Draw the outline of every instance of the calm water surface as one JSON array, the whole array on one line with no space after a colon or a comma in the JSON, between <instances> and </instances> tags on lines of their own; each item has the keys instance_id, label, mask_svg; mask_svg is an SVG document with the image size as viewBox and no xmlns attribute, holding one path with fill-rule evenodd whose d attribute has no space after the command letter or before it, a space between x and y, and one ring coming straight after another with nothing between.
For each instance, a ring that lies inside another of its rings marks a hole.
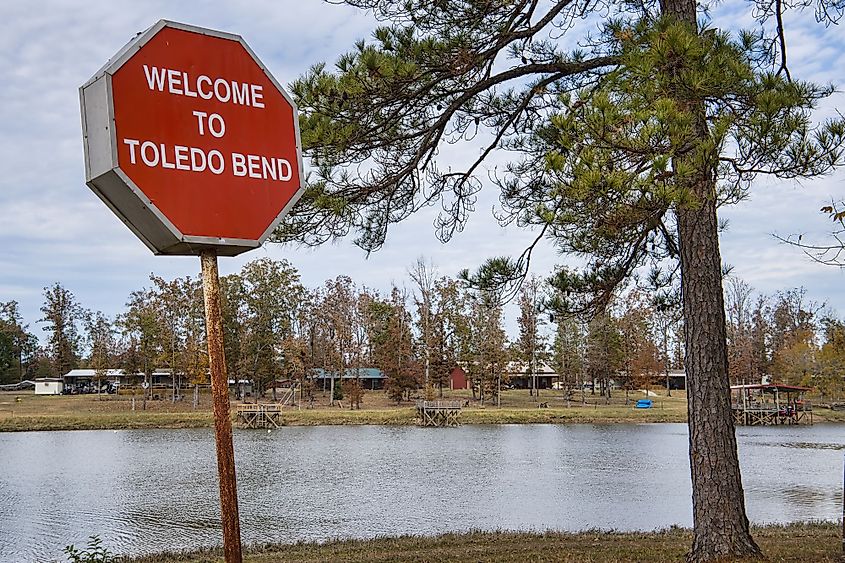
<instances>
[{"instance_id":1,"label":"calm water surface","mask_svg":"<svg viewBox=\"0 0 845 563\"><path fill-rule=\"evenodd\" d=\"M247 542L289 541L478 529L551 529L575 531L595 527L637 531L692 523L686 425L680 424L640 425L541 425L465 426L455 429L423 429L412 427L290 427L272 431L235 431L243 541ZM113 551L132 554L215 544L221 542L213 438L211 429L0 433L0 561L63 561L62 547L70 543L83 545L90 534L98 534ZM819 425L813 427L742 428L737 431L749 517L758 523L819 519L834 520L841 517L845 432L841 426Z\"/></svg>"}]
</instances>

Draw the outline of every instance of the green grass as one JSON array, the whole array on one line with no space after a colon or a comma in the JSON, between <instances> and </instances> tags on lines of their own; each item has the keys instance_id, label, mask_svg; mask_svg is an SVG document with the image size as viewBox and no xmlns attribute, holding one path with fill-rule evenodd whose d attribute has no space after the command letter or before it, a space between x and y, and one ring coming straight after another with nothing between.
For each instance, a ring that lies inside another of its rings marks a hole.
<instances>
[{"instance_id":1,"label":"green grass","mask_svg":"<svg viewBox=\"0 0 845 563\"><path fill-rule=\"evenodd\" d=\"M67 414L36 416L16 416L4 418L0 418L0 432L5 431L89 430L116 429L182 428L200 428L213 426L213 419L211 413L207 412L185 413L134 413L121 413Z\"/></svg>"},{"instance_id":2,"label":"green grass","mask_svg":"<svg viewBox=\"0 0 845 563\"><path fill-rule=\"evenodd\" d=\"M845 422L845 411L835 411L828 409L815 408L813 412L815 422L821 422L840 423Z\"/></svg>"},{"instance_id":3,"label":"green grass","mask_svg":"<svg viewBox=\"0 0 845 563\"><path fill-rule=\"evenodd\" d=\"M337 540L324 543L307 543L254 546L247 549L244 560L249 563L291 562L312 563L329 561L360 562L395 562L400 563L423 562L513 562L610 563L644 561L657 563L681 561L691 542L690 530L674 529L648 533L612 533L597 531L578 533L548 532L544 533L484 532L454 533L431 537L413 536L367 540ZM756 528L753 534L770 562L798 562L831 563L841 561L839 526L832 523L810 523ZM137 563L201 562L208 563L223 561L220 548L195 552L167 553L122 561Z\"/></svg>"},{"instance_id":4,"label":"green grass","mask_svg":"<svg viewBox=\"0 0 845 563\"><path fill-rule=\"evenodd\" d=\"M0 392L0 431L122 429L165 428L193 428L213 426L210 398L207 393L202 394L199 407L194 411L190 398L174 403L168 400L148 401L146 410L142 410L142 402L136 398L135 411L131 410L131 396L36 396L31 393L16 393ZM539 397L530 397L524 389L503 392L501 408L487 403L484 407L472 400L471 391L446 391L444 399L469 402L470 406L463 409L460 418L462 424L603 423L686 423L686 396L681 392L674 392L670 398L663 395L654 398L654 407L650 409L633 409L634 400L642 395L632 394L629 404L625 404L624 394L617 393L609 405L601 397L587 395L583 404L579 397L567 404L560 392L544 390ZM319 395L314 408L284 408L283 424L305 426L326 425L411 425L415 423L413 406L406 402L396 406L382 391L365 392L362 411L329 406L327 397ZM845 423L845 412L819 408L814 413L815 422ZM546 403L550 408L537 408L538 401Z\"/></svg>"},{"instance_id":5,"label":"green grass","mask_svg":"<svg viewBox=\"0 0 845 563\"><path fill-rule=\"evenodd\" d=\"M659 408L645 409L635 409L631 406L601 406L597 408L580 406L571 408L517 409L504 408L474 409L464 410L461 414L461 422L469 424L552 423L628 423L651 422L686 422L686 413L682 411L670 410L664 410Z\"/></svg>"},{"instance_id":6,"label":"green grass","mask_svg":"<svg viewBox=\"0 0 845 563\"><path fill-rule=\"evenodd\" d=\"M309 409L285 411L282 416L284 424L296 426L331 425L411 425L415 423L415 409L411 407L398 407L396 408L351 410L347 409Z\"/></svg>"},{"instance_id":7,"label":"green grass","mask_svg":"<svg viewBox=\"0 0 845 563\"><path fill-rule=\"evenodd\" d=\"M111 412L67 414L25 415L8 416L0 418L0 431L85 430L104 429L185 428L213 427L212 413L206 411L188 412L162 412L136 411L119 413ZM459 418L463 424L521 424L544 423L627 423L650 422L685 422L686 418L680 413L656 409L636 411L632 408L610 406L597 408L564 408L530 409L508 408L464 409ZM411 407L364 410L342 409L286 410L283 415L283 424L293 426L339 425L389 425L398 426L415 424L415 410Z\"/></svg>"}]
</instances>

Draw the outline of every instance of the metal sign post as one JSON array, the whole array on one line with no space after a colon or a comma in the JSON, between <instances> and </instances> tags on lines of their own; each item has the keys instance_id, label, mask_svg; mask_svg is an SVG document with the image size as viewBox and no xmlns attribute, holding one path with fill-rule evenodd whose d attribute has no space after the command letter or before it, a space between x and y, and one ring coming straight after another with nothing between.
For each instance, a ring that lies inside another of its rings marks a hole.
<instances>
[{"instance_id":1,"label":"metal sign post","mask_svg":"<svg viewBox=\"0 0 845 563\"><path fill-rule=\"evenodd\" d=\"M179 23L161 20L135 37L80 89L87 186L156 254L200 256L201 262L215 429L224 549L227 563L242 562L233 443L223 337L217 256L234 256L261 246L302 194L303 167L296 104L240 36Z\"/></svg>"},{"instance_id":2,"label":"metal sign post","mask_svg":"<svg viewBox=\"0 0 845 563\"><path fill-rule=\"evenodd\" d=\"M229 404L228 379L224 350L222 317L220 302L220 288L217 257L215 250L204 250L200 256L201 262L209 363L211 382L219 481L221 513L225 558L227 562L242 562L234 452Z\"/></svg>"}]
</instances>

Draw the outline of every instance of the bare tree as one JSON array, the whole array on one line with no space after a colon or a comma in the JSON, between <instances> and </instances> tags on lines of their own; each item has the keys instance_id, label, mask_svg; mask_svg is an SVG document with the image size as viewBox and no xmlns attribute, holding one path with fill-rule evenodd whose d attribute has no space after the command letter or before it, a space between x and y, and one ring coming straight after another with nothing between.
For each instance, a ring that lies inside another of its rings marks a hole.
<instances>
[{"instance_id":1,"label":"bare tree","mask_svg":"<svg viewBox=\"0 0 845 563\"><path fill-rule=\"evenodd\" d=\"M422 351L424 368L423 385L426 390L430 385L430 375L431 351L433 344L432 330L434 323L432 307L434 288L437 271L432 262L427 263L423 257L419 257L409 271L409 276L416 286L417 293L413 293L417 308L418 329L421 335L420 340Z\"/></svg>"}]
</instances>

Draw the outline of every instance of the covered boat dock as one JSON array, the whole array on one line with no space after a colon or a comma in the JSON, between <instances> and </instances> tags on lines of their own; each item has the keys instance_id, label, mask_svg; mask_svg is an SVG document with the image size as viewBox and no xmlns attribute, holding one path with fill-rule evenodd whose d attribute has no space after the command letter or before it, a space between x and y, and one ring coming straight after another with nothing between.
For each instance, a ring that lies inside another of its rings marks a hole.
<instances>
[{"instance_id":1,"label":"covered boat dock","mask_svg":"<svg viewBox=\"0 0 845 563\"><path fill-rule=\"evenodd\" d=\"M812 404L803 397L810 388L780 384L756 384L731 386L731 394L733 418L736 425L756 426L813 424Z\"/></svg>"}]
</instances>

